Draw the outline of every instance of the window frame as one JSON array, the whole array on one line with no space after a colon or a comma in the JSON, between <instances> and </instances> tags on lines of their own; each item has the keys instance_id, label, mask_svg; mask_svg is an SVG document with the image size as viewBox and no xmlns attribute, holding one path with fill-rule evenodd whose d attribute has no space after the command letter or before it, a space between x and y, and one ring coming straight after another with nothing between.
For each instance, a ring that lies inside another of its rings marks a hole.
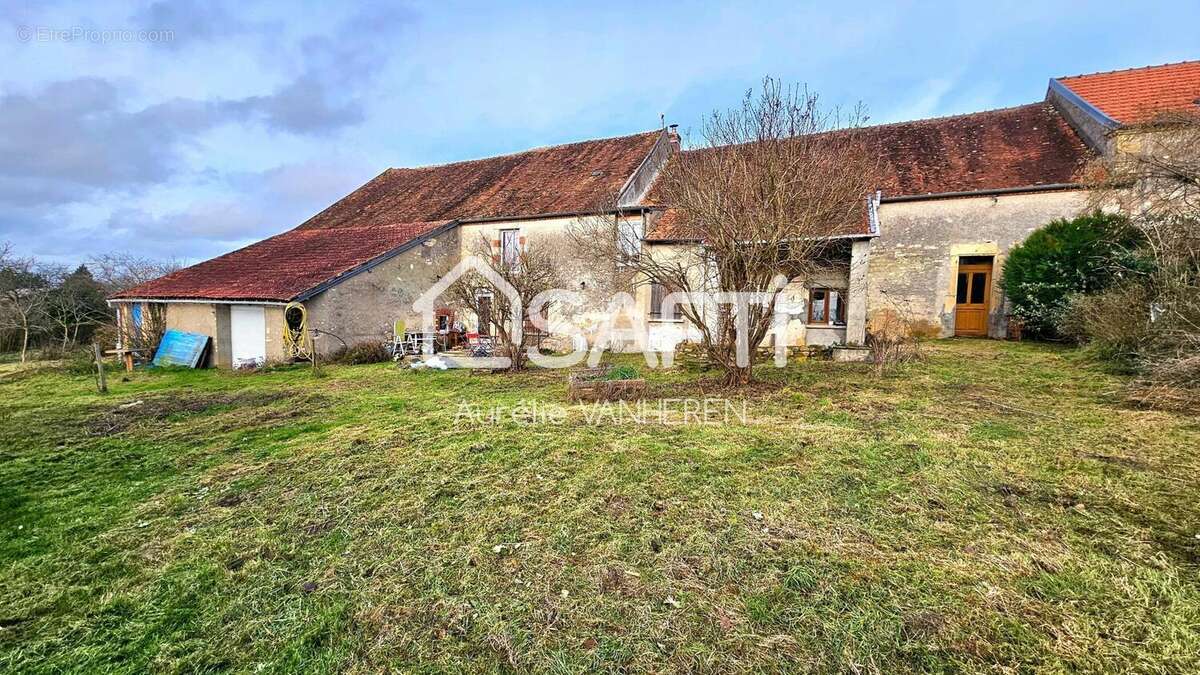
<instances>
[{"instance_id":1,"label":"window frame","mask_svg":"<svg viewBox=\"0 0 1200 675\"><path fill-rule=\"evenodd\" d=\"M662 313L662 306L664 298L672 292L668 286L656 281L650 281L649 316L650 320L663 321L682 321L682 317L679 304L676 304L673 308L673 314L669 317L664 317Z\"/></svg>"},{"instance_id":2,"label":"window frame","mask_svg":"<svg viewBox=\"0 0 1200 675\"><path fill-rule=\"evenodd\" d=\"M500 260L501 264L507 267L515 267L519 264L520 256L520 228L506 228L499 230L500 252ZM512 260L506 254L506 242L511 236L511 242Z\"/></svg>"},{"instance_id":3,"label":"window frame","mask_svg":"<svg viewBox=\"0 0 1200 675\"><path fill-rule=\"evenodd\" d=\"M844 289L819 286L809 287L808 300L806 307L806 324L814 326L840 328L846 327L847 304L846 293ZM821 320L814 320L813 311L815 304L815 295L819 292L824 293L823 316ZM832 301L837 298L836 304Z\"/></svg>"}]
</instances>

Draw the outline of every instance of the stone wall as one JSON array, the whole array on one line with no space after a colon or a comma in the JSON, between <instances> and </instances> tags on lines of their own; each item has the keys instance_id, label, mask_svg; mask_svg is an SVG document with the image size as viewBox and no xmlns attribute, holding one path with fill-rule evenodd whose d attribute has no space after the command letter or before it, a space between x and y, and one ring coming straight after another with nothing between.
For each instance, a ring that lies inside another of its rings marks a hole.
<instances>
[{"instance_id":1,"label":"stone wall","mask_svg":"<svg viewBox=\"0 0 1200 675\"><path fill-rule=\"evenodd\" d=\"M305 301L310 327L332 334L316 338L318 353L328 354L341 348L343 340L348 346L368 342L385 342L392 338L395 321L404 320L409 329L420 328L422 317L411 309L414 300L432 286L457 259L460 246L459 230L455 229L441 234L371 269L358 274ZM283 329L282 309L277 319L268 311L268 357L271 353L272 327Z\"/></svg>"},{"instance_id":2,"label":"stone wall","mask_svg":"<svg viewBox=\"0 0 1200 675\"><path fill-rule=\"evenodd\" d=\"M465 257L474 254L485 241L492 246L494 255L500 254L499 243L501 230L516 229L522 246L548 245L557 247L561 255L561 266L568 283L564 289L578 293L581 303L579 307L551 309L548 317L551 334L570 331L579 330L591 343L595 338L608 317L608 307L612 292L609 270L595 270L591 262L578 255L568 239L568 234L573 227L581 224L579 217L556 217L466 224L460 226L461 255ZM629 227L640 228L646 227L641 214L629 217ZM477 328L476 317L468 316L462 318L469 329ZM552 339L551 345L567 348L571 343Z\"/></svg>"},{"instance_id":3,"label":"stone wall","mask_svg":"<svg viewBox=\"0 0 1200 675\"><path fill-rule=\"evenodd\" d=\"M1055 219L1075 217L1084 207L1084 194L1076 191L1051 192L883 203L879 207L880 235L871 242L867 280L868 292L867 315L887 309L896 309L916 319L931 322L941 336L951 336L954 331L955 283L959 257L971 255L995 256L989 331L991 337L1004 337L1007 328L1005 300L999 284L1004 258L1013 245L1022 241L1033 231Z\"/></svg>"}]
</instances>

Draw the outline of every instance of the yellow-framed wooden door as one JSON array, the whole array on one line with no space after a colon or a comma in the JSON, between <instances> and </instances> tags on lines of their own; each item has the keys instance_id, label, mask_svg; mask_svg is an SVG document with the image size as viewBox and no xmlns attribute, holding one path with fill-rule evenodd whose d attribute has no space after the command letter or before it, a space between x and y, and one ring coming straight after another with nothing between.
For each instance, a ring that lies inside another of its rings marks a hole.
<instances>
[{"instance_id":1,"label":"yellow-framed wooden door","mask_svg":"<svg viewBox=\"0 0 1200 675\"><path fill-rule=\"evenodd\" d=\"M984 263L959 264L956 283L955 328L955 336L987 336L993 268L992 262Z\"/></svg>"}]
</instances>

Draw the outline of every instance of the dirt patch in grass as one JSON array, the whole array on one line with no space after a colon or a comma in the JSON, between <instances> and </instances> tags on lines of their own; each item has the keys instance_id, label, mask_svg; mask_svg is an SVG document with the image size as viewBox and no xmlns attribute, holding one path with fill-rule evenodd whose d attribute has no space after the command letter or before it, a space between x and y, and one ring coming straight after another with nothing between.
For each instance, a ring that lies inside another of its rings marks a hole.
<instances>
[{"instance_id":1,"label":"dirt patch in grass","mask_svg":"<svg viewBox=\"0 0 1200 675\"><path fill-rule=\"evenodd\" d=\"M88 419L84 426L87 433L93 436L103 436L120 433L147 422L160 422L174 417L202 414L224 407L261 407L289 397L287 392L252 392L221 393L198 395L162 395L140 399L112 407Z\"/></svg>"},{"instance_id":2,"label":"dirt patch in grass","mask_svg":"<svg viewBox=\"0 0 1200 675\"><path fill-rule=\"evenodd\" d=\"M1144 461L1139 459L1121 456L1093 453L1083 455L1084 458L1099 461L1108 464L1134 470L1142 471L1148 469L1149 465Z\"/></svg>"}]
</instances>

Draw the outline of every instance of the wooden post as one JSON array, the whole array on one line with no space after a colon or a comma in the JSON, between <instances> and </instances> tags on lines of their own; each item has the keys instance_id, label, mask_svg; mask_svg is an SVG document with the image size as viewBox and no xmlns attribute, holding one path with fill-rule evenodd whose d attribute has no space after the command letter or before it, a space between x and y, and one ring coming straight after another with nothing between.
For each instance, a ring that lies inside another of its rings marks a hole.
<instances>
[{"instance_id":1,"label":"wooden post","mask_svg":"<svg viewBox=\"0 0 1200 675\"><path fill-rule=\"evenodd\" d=\"M101 350L99 343L93 342L93 351L97 369L97 385L100 393L107 393L106 375Z\"/></svg>"}]
</instances>

